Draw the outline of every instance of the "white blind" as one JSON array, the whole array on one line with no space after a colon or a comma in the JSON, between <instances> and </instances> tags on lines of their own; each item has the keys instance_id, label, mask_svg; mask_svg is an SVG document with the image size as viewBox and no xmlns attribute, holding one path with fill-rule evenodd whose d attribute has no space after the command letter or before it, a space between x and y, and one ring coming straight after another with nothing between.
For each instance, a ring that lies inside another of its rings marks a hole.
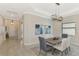
<instances>
[{"instance_id":1,"label":"white blind","mask_svg":"<svg viewBox=\"0 0 79 59\"><path fill-rule=\"evenodd\" d=\"M63 33L66 34L71 35L75 35L75 23L64 23L63 26Z\"/></svg>"},{"instance_id":2,"label":"white blind","mask_svg":"<svg viewBox=\"0 0 79 59\"><path fill-rule=\"evenodd\" d=\"M75 23L65 23L64 22L63 27L75 27Z\"/></svg>"}]
</instances>

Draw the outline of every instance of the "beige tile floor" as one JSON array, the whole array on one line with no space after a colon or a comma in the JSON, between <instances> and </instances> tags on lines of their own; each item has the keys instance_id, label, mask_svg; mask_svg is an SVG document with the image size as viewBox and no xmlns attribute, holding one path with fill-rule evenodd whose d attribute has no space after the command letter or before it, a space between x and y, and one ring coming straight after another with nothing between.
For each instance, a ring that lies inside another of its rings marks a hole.
<instances>
[{"instance_id":1,"label":"beige tile floor","mask_svg":"<svg viewBox=\"0 0 79 59\"><path fill-rule=\"evenodd\" d=\"M1 46L0 44L0 56L37 56L39 52L39 47L29 48L26 46L25 47L22 43L21 44L22 40L12 39L9 39L5 40L2 44ZM79 49L78 51L79 47L79 46L73 45L71 45L71 50L67 56L79 56ZM48 56L52 56L54 55L48 54Z\"/></svg>"},{"instance_id":2,"label":"beige tile floor","mask_svg":"<svg viewBox=\"0 0 79 59\"><path fill-rule=\"evenodd\" d=\"M21 44L21 40L13 39L6 39L8 40L4 41L0 47L0 55L3 56L32 56L36 54L32 52L32 50Z\"/></svg>"}]
</instances>

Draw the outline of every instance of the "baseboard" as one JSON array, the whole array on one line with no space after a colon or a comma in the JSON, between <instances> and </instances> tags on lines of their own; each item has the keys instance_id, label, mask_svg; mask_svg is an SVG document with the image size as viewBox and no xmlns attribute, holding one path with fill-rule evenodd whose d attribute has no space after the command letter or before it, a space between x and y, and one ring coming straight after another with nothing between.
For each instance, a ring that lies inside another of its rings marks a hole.
<instances>
[{"instance_id":1,"label":"baseboard","mask_svg":"<svg viewBox=\"0 0 79 59\"><path fill-rule=\"evenodd\" d=\"M70 43L77 46L79 46L79 43L75 42Z\"/></svg>"},{"instance_id":2,"label":"baseboard","mask_svg":"<svg viewBox=\"0 0 79 59\"><path fill-rule=\"evenodd\" d=\"M24 45L30 48L39 47L39 43L30 44L26 43L24 43Z\"/></svg>"}]
</instances>

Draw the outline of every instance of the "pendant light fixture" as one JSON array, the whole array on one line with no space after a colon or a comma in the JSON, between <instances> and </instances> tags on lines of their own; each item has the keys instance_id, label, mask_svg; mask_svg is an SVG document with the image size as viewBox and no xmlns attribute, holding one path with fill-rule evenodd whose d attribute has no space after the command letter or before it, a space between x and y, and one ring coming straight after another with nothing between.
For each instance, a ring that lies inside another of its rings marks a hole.
<instances>
[{"instance_id":1,"label":"pendant light fixture","mask_svg":"<svg viewBox=\"0 0 79 59\"><path fill-rule=\"evenodd\" d=\"M11 22L12 26L14 23L14 21L12 19Z\"/></svg>"},{"instance_id":2,"label":"pendant light fixture","mask_svg":"<svg viewBox=\"0 0 79 59\"><path fill-rule=\"evenodd\" d=\"M56 8L55 13L56 14L52 15L52 19L55 20L62 21L63 19L63 18L60 14L60 8L59 10L60 4L61 3L55 3L56 7L55 5Z\"/></svg>"}]
</instances>

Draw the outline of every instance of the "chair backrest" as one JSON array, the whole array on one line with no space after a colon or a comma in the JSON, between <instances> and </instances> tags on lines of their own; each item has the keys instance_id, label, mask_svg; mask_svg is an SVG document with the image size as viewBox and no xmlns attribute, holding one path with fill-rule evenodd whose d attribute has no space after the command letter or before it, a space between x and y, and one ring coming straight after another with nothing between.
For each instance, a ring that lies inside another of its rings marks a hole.
<instances>
[{"instance_id":1,"label":"chair backrest","mask_svg":"<svg viewBox=\"0 0 79 59\"><path fill-rule=\"evenodd\" d=\"M70 46L70 40L69 42L68 38L63 38L62 43L57 45L54 45L53 47L61 51L63 51Z\"/></svg>"},{"instance_id":2,"label":"chair backrest","mask_svg":"<svg viewBox=\"0 0 79 59\"><path fill-rule=\"evenodd\" d=\"M63 51L67 48L66 44L67 38L64 38L62 41L62 50L63 48L62 52Z\"/></svg>"},{"instance_id":3,"label":"chair backrest","mask_svg":"<svg viewBox=\"0 0 79 59\"><path fill-rule=\"evenodd\" d=\"M70 47L70 40L68 38L64 38L62 41L62 42L63 47L62 45L64 51L66 48Z\"/></svg>"},{"instance_id":4,"label":"chair backrest","mask_svg":"<svg viewBox=\"0 0 79 59\"><path fill-rule=\"evenodd\" d=\"M55 45L53 47L61 51L64 51L66 48L66 42L65 44L66 39L66 38L62 40L62 43Z\"/></svg>"},{"instance_id":5,"label":"chair backrest","mask_svg":"<svg viewBox=\"0 0 79 59\"><path fill-rule=\"evenodd\" d=\"M62 38L68 38L68 35L66 34L62 34Z\"/></svg>"},{"instance_id":6,"label":"chair backrest","mask_svg":"<svg viewBox=\"0 0 79 59\"><path fill-rule=\"evenodd\" d=\"M40 49L45 51L46 49L46 42L44 38L43 37L39 37Z\"/></svg>"},{"instance_id":7,"label":"chair backrest","mask_svg":"<svg viewBox=\"0 0 79 59\"><path fill-rule=\"evenodd\" d=\"M67 48L70 47L71 41L70 40L72 39L68 38L67 39L66 44Z\"/></svg>"}]
</instances>

